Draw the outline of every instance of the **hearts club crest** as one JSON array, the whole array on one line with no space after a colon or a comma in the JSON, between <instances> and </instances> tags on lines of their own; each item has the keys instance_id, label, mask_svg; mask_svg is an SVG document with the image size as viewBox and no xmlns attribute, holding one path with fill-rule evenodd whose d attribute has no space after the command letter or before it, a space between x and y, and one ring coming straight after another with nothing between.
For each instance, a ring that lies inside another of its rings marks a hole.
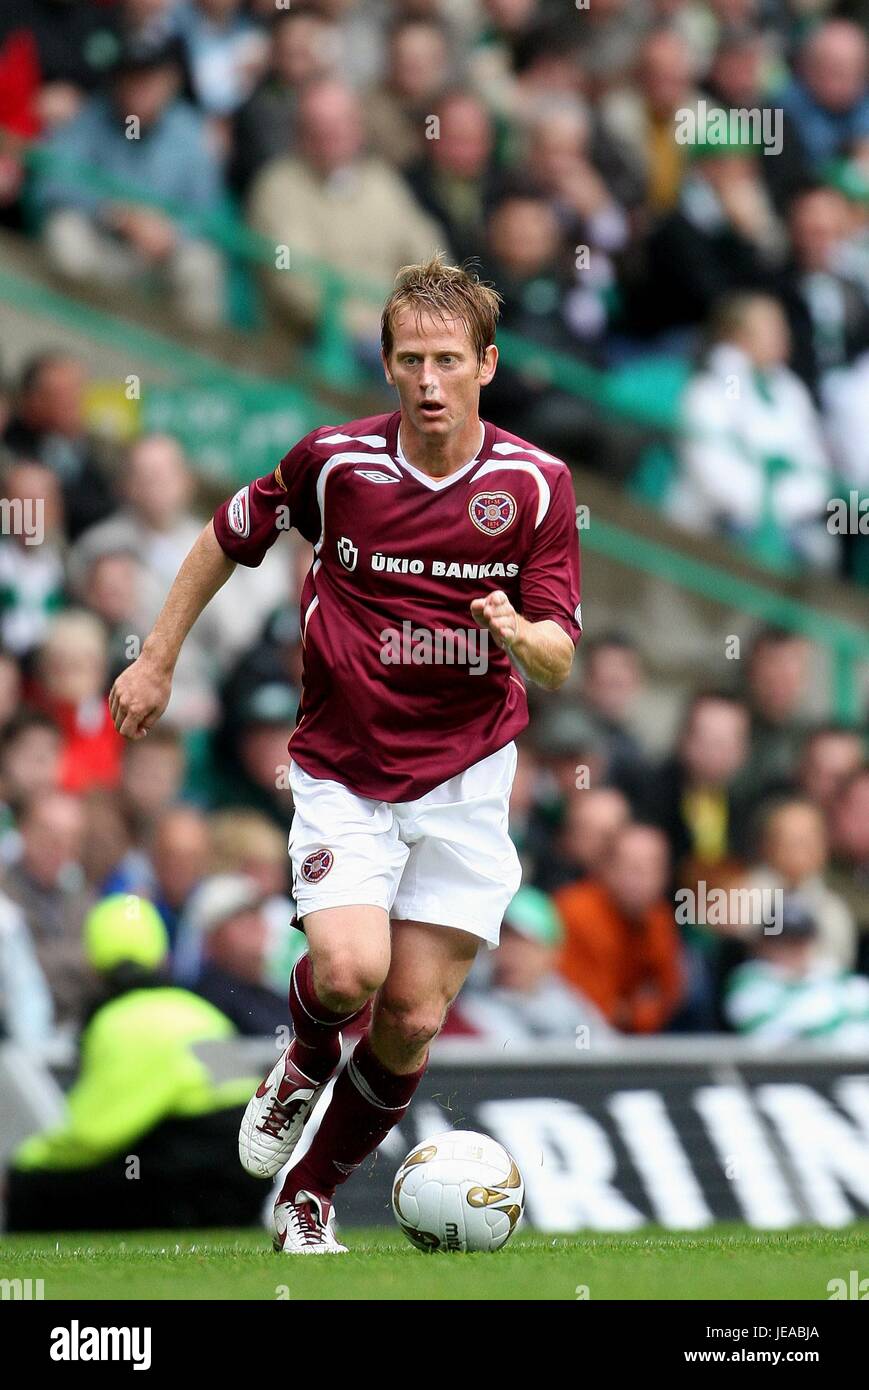
<instances>
[{"instance_id":1,"label":"hearts club crest","mask_svg":"<svg viewBox=\"0 0 869 1390\"><path fill-rule=\"evenodd\" d=\"M325 877L332 867L334 860L333 852L327 848L321 848L308 855L304 860L301 866L300 871L302 878L309 883L317 883Z\"/></svg>"},{"instance_id":2,"label":"hearts club crest","mask_svg":"<svg viewBox=\"0 0 869 1390\"><path fill-rule=\"evenodd\" d=\"M469 515L475 526L485 534L494 535L504 531L510 526L516 515L516 501L510 493L500 492L479 492L469 502Z\"/></svg>"}]
</instances>

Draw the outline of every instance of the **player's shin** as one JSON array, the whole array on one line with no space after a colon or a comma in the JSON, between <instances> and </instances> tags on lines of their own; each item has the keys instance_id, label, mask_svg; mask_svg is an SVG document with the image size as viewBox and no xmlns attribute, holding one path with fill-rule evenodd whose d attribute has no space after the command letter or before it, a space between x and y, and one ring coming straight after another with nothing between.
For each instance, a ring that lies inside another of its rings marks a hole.
<instances>
[{"instance_id":1,"label":"player's shin","mask_svg":"<svg viewBox=\"0 0 869 1390\"><path fill-rule=\"evenodd\" d=\"M346 1066L337 1078L330 1103L307 1153L289 1172L278 1200L282 1202L293 1201L298 1190L306 1190L331 1199L336 1188L376 1149L393 1127L403 1119L426 1068L429 1059L414 1073L399 1075L390 1071L376 1058L367 1034L358 1043Z\"/></svg>"}]
</instances>

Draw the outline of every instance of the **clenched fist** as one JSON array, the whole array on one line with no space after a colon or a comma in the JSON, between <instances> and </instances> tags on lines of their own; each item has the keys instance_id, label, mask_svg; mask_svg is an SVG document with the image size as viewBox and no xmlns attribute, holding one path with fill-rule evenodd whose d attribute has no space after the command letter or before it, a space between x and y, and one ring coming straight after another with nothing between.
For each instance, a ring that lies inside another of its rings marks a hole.
<instances>
[{"instance_id":1,"label":"clenched fist","mask_svg":"<svg viewBox=\"0 0 869 1390\"><path fill-rule=\"evenodd\" d=\"M164 712L171 694L171 672L162 667L148 654L144 653L118 677L113 686L109 698L110 710L116 728L121 735L134 741L143 738Z\"/></svg>"},{"instance_id":2,"label":"clenched fist","mask_svg":"<svg viewBox=\"0 0 869 1390\"><path fill-rule=\"evenodd\" d=\"M483 599L474 599L470 606L472 615L479 625L490 632L498 646L510 651L519 634L520 617L503 591L495 590Z\"/></svg>"}]
</instances>

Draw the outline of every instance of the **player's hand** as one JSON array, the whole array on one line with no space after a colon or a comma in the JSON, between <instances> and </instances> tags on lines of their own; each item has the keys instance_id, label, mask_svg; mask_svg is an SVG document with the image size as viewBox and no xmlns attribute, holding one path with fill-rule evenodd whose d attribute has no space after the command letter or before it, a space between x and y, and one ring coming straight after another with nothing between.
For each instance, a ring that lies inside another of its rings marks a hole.
<instances>
[{"instance_id":1,"label":"player's hand","mask_svg":"<svg viewBox=\"0 0 869 1390\"><path fill-rule=\"evenodd\" d=\"M503 591L495 590L484 598L472 600L470 607L472 615L478 624L489 631L498 646L509 651L519 634L519 615Z\"/></svg>"},{"instance_id":2,"label":"player's hand","mask_svg":"<svg viewBox=\"0 0 869 1390\"><path fill-rule=\"evenodd\" d=\"M110 711L116 728L121 735L132 740L142 740L164 712L171 694L171 673L162 668L151 658L144 653L116 679L109 696Z\"/></svg>"}]
</instances>

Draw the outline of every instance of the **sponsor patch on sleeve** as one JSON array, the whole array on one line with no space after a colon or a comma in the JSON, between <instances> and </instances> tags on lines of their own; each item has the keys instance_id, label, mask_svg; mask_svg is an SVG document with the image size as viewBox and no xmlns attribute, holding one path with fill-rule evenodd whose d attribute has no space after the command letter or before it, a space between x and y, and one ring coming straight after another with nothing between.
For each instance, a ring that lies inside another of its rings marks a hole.
<instances>
[{"instance_id":1,"label":"sponsor patch on sleeve","mask_svg":"<svg viewBox=\"0 0 869 1390\"><path fill-rule=\"evenodd\" d=\"M235 494L228 505L227 514L228 524L232 532L241 538L248 538L250 526L249 486L245 486Z\"/></svg>"}]
</instances>

